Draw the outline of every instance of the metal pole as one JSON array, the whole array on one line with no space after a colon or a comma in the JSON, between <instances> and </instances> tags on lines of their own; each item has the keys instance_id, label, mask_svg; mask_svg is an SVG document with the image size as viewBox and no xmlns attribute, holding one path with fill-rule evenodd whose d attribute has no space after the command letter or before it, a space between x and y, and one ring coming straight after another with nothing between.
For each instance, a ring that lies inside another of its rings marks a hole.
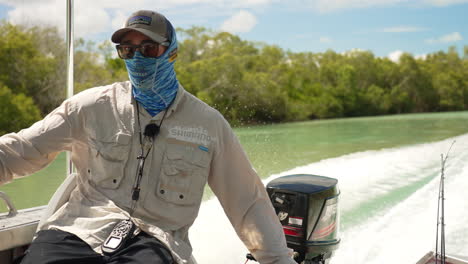
<instances>
[{"instance_id":1,"label":"metal pole","mask_svg":"<svg viewBox=\"0 0 468 264\"><path fill-rule=\"evenodd\" d=\"M441 208L440 210L441 202L441 197L443 185L442 185L444 170L444 161L443 154L441 154L441 176L439 186L438 196L437 217L436 239L435 256L435 264L439 264L438 260L439 260L440 253L439 252L439 230L440 220L440 216Z\"/></svg>"},{"instance_id":2,"label":"metal pole","mask_svg":"<svg viewBox=\"0 0 468 264\"><path fill-rule=\"evenodd\" d=\"M74 80L73 76L74 70L74 30L73 25L74 27L73 6L73 0L67 0L67 24L66 33L67 55L67 92L66 97L69 98L73 96L74 90ZM66 176L70 175L73 171L73 166L71 160L71 153L67 151L66 155L67 169Z\"/></svg>"},{"instance_id":3,"label":"metal pole","mask_svg":"<svg viewBox=\"0 0 468 264\"><path fill-rule=\"evenodd\" d=\"M441 193L441 256L441 263L444 264L446 263L445 246L445 226L444 211L445 213L444 204L445 197L444 194L444 187L445 189L444 183L445 179L444 175L445 171L445 163L446 159L444 160L443 158L442 163L442 169L441 186L442 184Z\"/></svg>"}]
</instances>

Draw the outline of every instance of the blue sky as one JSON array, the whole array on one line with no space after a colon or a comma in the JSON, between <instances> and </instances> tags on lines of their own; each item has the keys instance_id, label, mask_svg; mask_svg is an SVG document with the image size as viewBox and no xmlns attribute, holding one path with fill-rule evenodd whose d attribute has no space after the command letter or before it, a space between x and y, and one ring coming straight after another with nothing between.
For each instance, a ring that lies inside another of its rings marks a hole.
<instances>
[{"instance_id":1,"label":"blue sky","mask_svg":"<svg viewBox=\"0 0 468 264\"><path fill-rule=\"evenodd\" d=\"M77 36L99 42L108 38L123 22L130 13L138 9L149 9L156 10L166 15L176 27L188 28L193 25L201 26L218 31L228 31L238 35L244 39L278 45L286 50L320 52L331 49L341 53L354 49L371 50L375 55L395 57L403 51L418 56L441 50L445 51L451 46L456 46L461 53L464 45L468 45L468 0L291 0L287 1L277 0L240 0L236 1L218 0L174 0L170 1L152 0L76 0L75 5L75 30ZM63 30L65 26L65 0L0 0L0 18L16 23L56 25Z\"/></svg>"}]
</instances>

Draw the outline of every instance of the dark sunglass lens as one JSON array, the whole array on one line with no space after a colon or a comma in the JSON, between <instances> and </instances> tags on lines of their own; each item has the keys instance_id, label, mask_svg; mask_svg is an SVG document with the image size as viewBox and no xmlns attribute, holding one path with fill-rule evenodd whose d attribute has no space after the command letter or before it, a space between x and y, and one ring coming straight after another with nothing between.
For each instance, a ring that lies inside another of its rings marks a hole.
<instances>
[{"instance_id":1,"label":"dark sunglass lens","mask_svg":"<svg viewBox=\"0 0 468 264\"><path fill-rule=\"evenodd\" d=\"M148 57L154 57L152 58L158 57L158 44L149 43L147 44L143 44L141 47L141 51L143 56Z\"/></svg>"},{"instance_id":2,"label":"dark sunglass lens","mask_svg":"<svg viewBox=\"0 0 468 264\"><path fill-rule=\"evenodd\" d=\"M118 54L120 58L125 59L129 59L133 58L135 52L135 48L131 46L127 45L118 45L117 48Z\"/></svg>"}]
</instances>

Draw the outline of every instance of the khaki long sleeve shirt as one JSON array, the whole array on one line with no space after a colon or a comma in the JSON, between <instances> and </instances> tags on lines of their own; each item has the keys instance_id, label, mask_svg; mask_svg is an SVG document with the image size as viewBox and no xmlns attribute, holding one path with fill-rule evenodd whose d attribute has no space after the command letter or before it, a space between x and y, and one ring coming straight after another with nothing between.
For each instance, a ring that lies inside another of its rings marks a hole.
<instances>
[{"instance_id":1,"label":"khaki long sleeve shirt","mask_svg":"<svg viewBox=\"0 0 468 264\"><path fill-rule=\"evenodd\" d=\"M168 109L159 134L153 142L144 167L141 183L140 199L136 203L132 219L140 229L161 240L172 252L178 263L189 263L192 250L188 237L188 231L197 216L202 199L204 187L207 182L220 201L225 212L240 238L260 263L295 263L290 256L280 224L261 181L252 167L236 136L221 114L180 87L174 102ZM86 90L65 101L62 105L34 125L17 133L7 134L0 138L0 185L18 177L25 176L43 168L51 162L60 151L67 150L72 152L72 160L78 173L77 184L68 201L47 220L41 229L58 229L73 233L89 244L96 252L100 252L100 246L118 221L128 218L132 203L131 199L141 147L139 136L140 129L137 119L136 102L132 99L130 82L124 82ZM164 112L152 117L140 106L140 122L143 129L150 122L160 123Z\"/></svg>"}]
</instances>

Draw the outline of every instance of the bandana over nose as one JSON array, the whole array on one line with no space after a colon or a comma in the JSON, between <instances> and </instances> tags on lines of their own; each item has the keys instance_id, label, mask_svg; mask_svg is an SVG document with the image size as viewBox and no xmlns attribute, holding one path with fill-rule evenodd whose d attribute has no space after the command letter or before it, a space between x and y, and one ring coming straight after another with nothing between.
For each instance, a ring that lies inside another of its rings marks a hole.
<instances>
[{"instance_id":1,"label":"bandana over nose","mask_svg":"<svg viewBox=\"0 0 468 264\"><path fill-rule=\"evenodd\" d=\"M155 58L144 57L138 50L132 59L126 59L125 62L132 88L134 98L143 106L145 110L153 116L164 110L169 106L176 96L179 84L174 70L174 65L177 48L177 41L175 31L172 27L171 34L171 43L167 50L160 56Z\"/></svg>"}]
</instances>

